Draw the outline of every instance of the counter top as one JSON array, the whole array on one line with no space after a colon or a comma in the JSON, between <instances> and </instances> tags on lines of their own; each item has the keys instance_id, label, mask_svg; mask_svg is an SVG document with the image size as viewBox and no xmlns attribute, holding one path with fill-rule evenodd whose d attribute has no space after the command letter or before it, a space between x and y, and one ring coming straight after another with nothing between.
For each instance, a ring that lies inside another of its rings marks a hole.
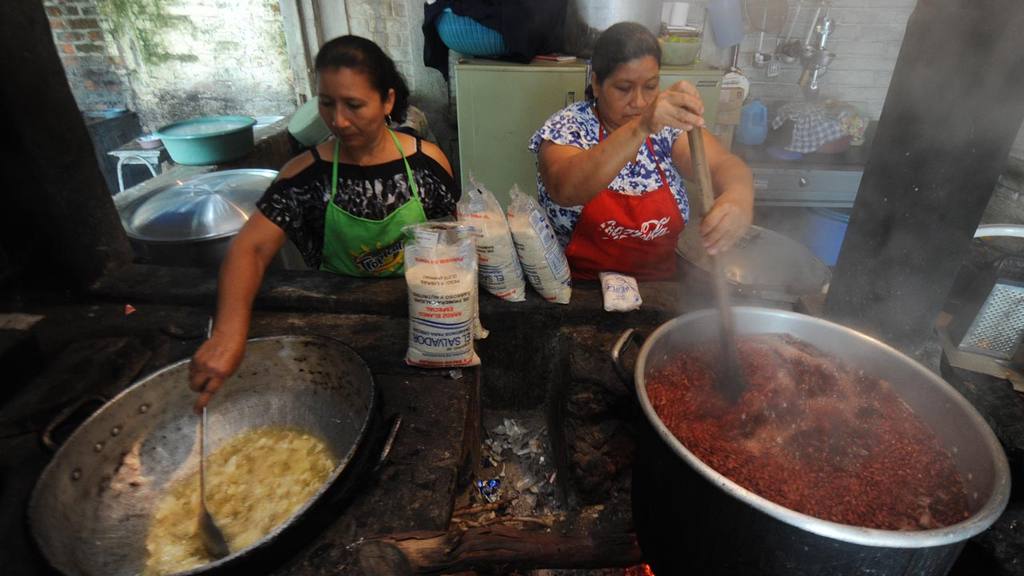
<instances>
[{"instance_id":1,"label":"counter top","mask_svg":"<svg viewBox=\"0 0 1024 576\"><path fill-rule=\"evenodd\" d=\"M341 506L325 527L304 534L295 549L257 571L277 575L361 573L351 545L362 538L393 531L446 530L458 477L466 470L462 453L468 440L467 411L473 404L466 370L458 380L444 371L421 371L400 362L406 345L407 305L403 280L357 280L316 273L270 273L258 298L251 336L291 333L331 334L349 343L368 362L380 386L385 416L401 413L404 422L390 460ZM139 375L188 355L197 347L215 298L216 271L133 266L106 277L79 303L29 310L46 316L31 329L41 354L50 359L42 375L0 410L0 556L6 574L49 574L25 530L24 506L35 479L50 457L38 444L38 431L69 398L96 390L109 396L136 380ZM481 315L492 336L481 342L484 406L528 398L535 410L548 401L548 389L563 370L569 379L589 383L591 396L607 396L610 389L625 394L611 373L605 351L622 327L648 327L676 314L708 305L705 283L698 277L682 275L679 282L642 283L643 309L629 314L604 313L597 283L575 285L571 304L563 306L547 303L531 292L526 302L509 303L481 294ZM953 574L1022 574L1024 520L1018 491L1003 519L970 543ZM1023 399L994 382L955 384L982 412L1006 447L1015 478L1021 477ZM601 454L587 454L594 461L622 469L628 462L602 460ZM130 302L138 311L126 316L123 306ZM584 397L569 390L564 392L574 401Z\"/></svg>"}]
</instances>

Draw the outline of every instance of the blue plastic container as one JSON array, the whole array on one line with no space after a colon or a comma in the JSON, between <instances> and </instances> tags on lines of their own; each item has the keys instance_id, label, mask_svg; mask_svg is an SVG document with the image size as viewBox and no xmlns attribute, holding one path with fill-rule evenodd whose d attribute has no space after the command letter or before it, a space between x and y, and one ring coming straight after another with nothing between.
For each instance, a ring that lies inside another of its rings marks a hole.
<instances>
[{"instance_id":1,"label":"blue plastic container","mask_svg":"<svg viewBox=\"0 0 1024 576\"><path fill-rule=\"evenodd\" d=\"M803 241L812 251L818 257L829 266L835 266L849 222L849 212L825 208L809 208L807 212L807 219L803 237Z\"/></svg>"},{"instance_id":2,"label":"blue plastic container","mask_svg":"<svg viewBox=\"0 0 1024 576\"><path fill-rule=\"evenodd\" d=\"M739 143L746 145L755 146L763 144L766 140L768 131L767 108L760 100L754 100L742 108L741 115L740 124L736 134L736 138Z\"/></svg>"},{"instance_id":3,"label":"blue plastic container","mask_svg":"<svg viewBox=\"0 0 1024 576\"><path fill-rule=\"evenodd\" d=\"M436 22L436 28L441 39L448 48L464 55L486 57L500 56L508 52L504 39L500 33L479 23L472 18L455 14L450 8L446 8L438 18Z\"/></svg>"}]
</instances>

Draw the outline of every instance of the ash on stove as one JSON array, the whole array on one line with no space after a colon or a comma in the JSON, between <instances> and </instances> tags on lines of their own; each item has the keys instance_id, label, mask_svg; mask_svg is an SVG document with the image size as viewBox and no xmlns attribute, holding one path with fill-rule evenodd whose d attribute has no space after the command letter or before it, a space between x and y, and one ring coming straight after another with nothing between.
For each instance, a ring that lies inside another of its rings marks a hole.
<instances>
[{"instance_id":1,"label":"ash on stove","mask_svg":"<svg viewBox=\"0 0 1024 576\"><path fill-rule=\"evenodd\" d=\"M556 471L550 456L550 443L543 415L530 413L511 416L500 414L484 414L483 420L485 435L482 448L482 460L479 474L469 491L459 499L452 521L462 527L471 527L499 523L533 524L549 528L565 519L565 512L560 505L556 493Z\"/></svg>"}]
</instances>

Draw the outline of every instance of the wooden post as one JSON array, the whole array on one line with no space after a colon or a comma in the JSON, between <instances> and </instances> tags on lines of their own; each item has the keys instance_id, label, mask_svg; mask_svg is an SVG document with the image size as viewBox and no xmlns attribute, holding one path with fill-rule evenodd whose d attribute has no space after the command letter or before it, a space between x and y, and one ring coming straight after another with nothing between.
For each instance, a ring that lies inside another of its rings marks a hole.
<instances>
[{"instance_id":1,"label":"wooden post","mask_svg":"<svg viewBox=\"0 0 1024 576\"><path fill-rule=\"evenodd\" d=\"M1020 39L1024 26L1024 3L1017 0L920 0L910 19L826 303L826 316L886 338L908 343L928 337L959 269L1024 118L1024 50Z\"/></svg>"},{"instance_id":2,"label":"wooden post","mask_svg":"<svg viewBox=\"0 0 1024 576\"><path fill-rule=\"evenodd\" d=\"M5 163L4 204L0 214L0 242L11 265L22 269L21 275L36 284L82 286L89 284L108 270L131 262L132 253L105 182L97 164L86 126L68 85L41 0L0 2L0 78L0 100L5 114L6 148L10 164Z\"/></svg>"},{"instance_id":3,"label":"wooden post","mask_svg":"<svg viewBox=\"0 0 1024 576\"><path fill-rule=\"evenodd\" d=\"M359 546L359 563L363 573L369 576L404 576L414 574L447 574L472 570L498 570L502 572L542 568L582 569L589 568L626 567L641 563L642 556L634 535L625 533L584 536L521 530L503 526L471 528L464 532L414 532L390 535L368 540Z\"/></svg>"}]
</instances>

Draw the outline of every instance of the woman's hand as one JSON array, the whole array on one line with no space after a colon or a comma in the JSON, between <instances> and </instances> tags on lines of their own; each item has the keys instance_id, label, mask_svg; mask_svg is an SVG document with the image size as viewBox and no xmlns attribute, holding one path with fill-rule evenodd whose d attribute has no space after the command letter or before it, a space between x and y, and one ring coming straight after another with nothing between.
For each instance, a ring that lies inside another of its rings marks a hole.
<instances>
[{"instance_id":1,"label":"woman's hand","mask_svg":"<svg viewBox=\"0 0 1024 576\"><path fill-rule=\"evenodd\" d=\"M189 387L200 394L193 409L198 413L210 400L226 379L230 377L237 369L241 362L245 348L245 338L238 339L222 335L214 332L210 339L203 343L193 356L189 368Z\"/></svg>"},{"instance_id":2,"label":"woman's hand","mask_svg":"<svg viewBox=\"0 0 1024 576\"><path fill-rule=\"evenodd\" d=\"M640 120L641 126L650 134L659 133L665 126L689 131L695 127L702 127L706 124L703 118L704 107L698 91L693 85L685 81L679 81L657 95L655 99L645 108Z\"/></svg>"},{"instance_id":3,"label":"woman's hand","mask_svg":"<svg viewBox=\"0 0 1024 576\"><path fill-rule=\"evenodd\" d=\"M746 199L751 195L745 194L731 194L727 191L720 195L702 221L700 229L706 251L712 255L728 250L734 243L742 237L752 223L752 203Z\"/></svg>"}]
</instances>

